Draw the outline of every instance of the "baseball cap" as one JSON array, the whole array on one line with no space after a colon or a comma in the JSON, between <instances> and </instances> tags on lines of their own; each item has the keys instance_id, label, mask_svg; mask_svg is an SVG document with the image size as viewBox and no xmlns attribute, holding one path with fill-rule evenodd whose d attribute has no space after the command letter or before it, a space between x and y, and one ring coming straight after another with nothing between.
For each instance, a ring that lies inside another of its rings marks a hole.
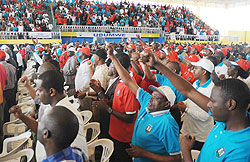
<instances>
[{"instance_id":1,"label":"baseball cap","mask_svg":"<svg viewBox=\"0 0 250 162\"><path fill-rule=\"evenodd\" d=\"M98 56L103 59L106 59L107 58L107 54L105 50L104 49L101 49L97 50L94 54Z\"/></svg>"},{"instance_id":2,"label":"baseball cap","mask_svg":"<svg viewBox=\"0 0 250 162\"><path fill-rule=\"evenodd\" d=\"M183 49L183 47L179 45L176 49L175 52L177 52L182 49Z\"/></svg>"},{"instance_id":3,"label":"baseball cap","mask_svg":"<svg viewBox=\"0 0 250 162\"><path fill-rule=\"evenodd\" d=\"M199 57L195 55L191 55L187 58L184 59L187 60L191 62L198 62L199 61Z\"/></svg>"},{"instance_id":4,"label":"baseball cap","mask_svg":"<svg viewBox=\"0 0 250 162\"><path fill-rule=\"evenodd\" d=\"M83 52L85 55L90 56L90 49L88 47L84 47L82 48L81 48L77 51L79 52Z\"/></svg>"},{"instance_id":5,"label":"baseball cap","mask_svg":"<svg viewBox=\"0 0 250 162\"><path fill-rule=\"evenodd\" d=\"M213 48L209 48L206 50L210 50L212 53L213 55L214 53L214 49Z\"/></svg>"},{"instance_id":6,"label":"baseball cap","mask_svg":"<svg viewBox=\"0 0 250 162\"><path fill-rule=\"evenodd\" d=\"M74 47L71 47L67 50L70 52L76 52L76 51Z\"/></svg>"},{"instance_id":7,"label":"baseball cap","mask_svg":"<svg viewBox=\"0 0 250 162\"><path fill-rule=\"evenodd\" d=\"M192 46L199 52L203 49L197 44L197 45Z\"/></svg>"},{"instance_id":8,"label":"baseball cap","mask_svg":"<svg viewBox=\"0 0 250 162\"><path fill-rule=\"evenodd\" d=\"M171 106L174 105L174 101L175 103L176 96L172 90L169 86L163 86L157 87L153 85L149 85L151 86L149 87L151 90L159 92L159 93L167 98L170 103Z\"/></svg>"},{"instance_id":9,"label":"baseball cap","mask_svg":"<svg viewBox=\"0 0 250 162\"><path fill-rule=\"evenodd\" d=\"M5 59L6 57L6 53L4 51L0 50L0 59Z\"/></svg>"},{"instance_id":10,"label":"baseball cap","mask_svg":"<svg viewBox=\"0 0 250 162\"><path fill-rule=\"evenodd\" d=\"M191 62L191 64L195 66L199 66L206 70L207 71L211 73L212 73L214 69L214 65L210 60L206 59L202 59L197 62Z\"/></svg>"},{"instance_id":11,"label":"baseball cap","mask_svg":"<svg viewBox=\"0 0 250 162\"><path fill-rule=\"evenodd\" d=\"M245 71L247 71L249 68L247 60L241 59L237 60L239 61L234 62L230 62L232 65L239 66Z\"/></svg>"}]
</instances>

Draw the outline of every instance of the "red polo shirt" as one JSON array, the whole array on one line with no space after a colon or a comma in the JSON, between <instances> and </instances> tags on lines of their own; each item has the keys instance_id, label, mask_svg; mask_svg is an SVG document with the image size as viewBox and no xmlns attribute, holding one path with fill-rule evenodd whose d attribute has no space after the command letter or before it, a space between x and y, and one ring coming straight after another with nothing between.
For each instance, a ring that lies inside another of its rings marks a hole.
<instances>
[{"instance_id":1,"label":"red polo shirt","mask_svg":"<svg viewBox=\"0 0 250 162\"><path fill-rule=\"evenodd\" d=\"M110 122L109 133L111 137L121 142L128 143L132 141L132 138L135 120L136 120L140 105L136 97L133 93L125 84L120 81L118 81L118 83L114 93L113 103L112 108L115 110L125 114L136 114L135 118L133 123L128 123L121 120L117 118L113 115L111 115L110 120Z\"/></svg>"},{"instance_id":2,"label":"red polo shirt","mask_svg":"<svg viewBox=\"0 0 250 162\"><path fill-rule=\"evenodd\" d=\"M2 90L3 91L4 91L6 83L6 82L8 79L5 67L4 66L0 64L0 79Z\"/></svg>"}]
</instances>

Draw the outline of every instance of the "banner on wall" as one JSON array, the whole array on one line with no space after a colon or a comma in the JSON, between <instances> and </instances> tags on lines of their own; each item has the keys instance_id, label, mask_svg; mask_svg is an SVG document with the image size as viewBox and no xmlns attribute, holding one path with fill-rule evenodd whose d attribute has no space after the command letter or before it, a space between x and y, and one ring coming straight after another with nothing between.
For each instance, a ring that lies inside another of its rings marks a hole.
<instances>
[{"instance_id":1,"label":"banner on wall","mask_svg":"<svg viewBox=\"0 0 250 162\"><path fill-rule=\"evenodd\" d=\"M28 33L30 37L37 38L52 38L52 36L51 32L30 32Z\"/></svg>"},{"instance_id":2,"label":"banner on wall","mask_svg":"<svg viewBox=\"0 0 250 162\"><path fill-rule=\"evenodd\" d=\"M128 37L132 38L136 38L136 35L142 36L141 35L140 33L103 33L95 32L91 33L87 32L77 32L77 37L98 37L113 38L119 38L124 37L128 38Z\"/></svg>"}]
</instances>

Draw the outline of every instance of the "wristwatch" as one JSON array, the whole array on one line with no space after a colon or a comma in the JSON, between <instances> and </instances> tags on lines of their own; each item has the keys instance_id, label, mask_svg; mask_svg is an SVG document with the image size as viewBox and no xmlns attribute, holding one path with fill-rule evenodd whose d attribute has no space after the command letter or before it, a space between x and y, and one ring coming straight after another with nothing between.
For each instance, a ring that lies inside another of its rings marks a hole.
<instances>
[{"instance_id":1,"label":"wristwatch","mask_svg":"<svg viewBox=\"0 0 250 162\"><path fill-rule=\"evenodd\" d=\"M109 107L107 111L108 111L109 114L112 114L113 110L113 109Z\"/></svg>"}]
</instances>

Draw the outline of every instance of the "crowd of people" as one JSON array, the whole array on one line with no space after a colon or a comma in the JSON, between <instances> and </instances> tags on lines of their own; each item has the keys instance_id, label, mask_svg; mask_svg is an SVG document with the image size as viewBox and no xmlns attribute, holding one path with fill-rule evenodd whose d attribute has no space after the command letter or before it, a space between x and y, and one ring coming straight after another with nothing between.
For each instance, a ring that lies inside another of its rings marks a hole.
<instances>
[{"instance_id":1,"label":"crowd of people","mask_svg":"<svg viewBox=\"0 0 250 162\"><path fill-rule=\"evenodd\" d=\"M48 0L44 1L27 1L21 0L19 1L10 1L10 3L6 3L5 1L1 1L0 10L0 31L20 32L29 31L37 32L46 31L52 31L53 26L48 13L51 12L50 4L53 4L53 11L55 19L57 25L80 25L103 26L148 27L158 27L168 33L174 33L184 35L184 34L195 35L217 35L220 33L207 25L201 20L193 14L190 10L183 6L181 7L174 7L170 5L154 5L136 4L128 2L111 3L83 1L66 1L52 2Z\"/></svg>"},{"instance_id":2,"label":"crowd of people","mask_svg":"<svg viewBox=\"0 0 250 162\"><path fill-rule=\"evenodd\" d=\"M52 29L52 24L50 24L49 17L48 13L50 9L49 5L49 1L27 1L22 0L18 1L12 1L6 2L0 1L2 2L0 6L0 31L19 32L30 31L34 32L51 31Z\"/></svg>"},{"instance_id":3,"label":"crowd of people","mask_svg":"<svg viewBox=\"0 0 250 162\"><path fill-rule=\"evenodd\" d=\"M179 7L174 7L170 5L152 5L136 4L127 2L111 3L80 1L76 1L73 3L66 1L64 2L60 2L55 5L54 10L55 16L57 20L57 25L79 25L107 26L145 27L160 27L168 33L174 32L178 34L203 35L209 35L218 34L218 31L213 30L190 11L185 6Z\"/></svg>"},{"instance_id":4,"label":"crowd of people","mask_svg":"<svg viewBox=\"0 0 250 162\"><path fill-rule=\"evenodd\" d=\"M249 137L250 125L249 109L250 101L250 77L249 73L250 65L250 44L238 44L225 45L213 43L203 44L177 43L173 42L153 43L145 42L137 35L138 42L126 41L122 38L120 43L112 43L105 40L105 44L82 42L70 42L46 45L33 41L34 48L29 45L2 46L0 52L0 105L4 115L4 122L9 121L10 112L24 122L33 132L38 134L38 141L36 145L36 161L46 161L61 158L67 160L73 160L77 157L80 162L88 159L86 140L83 134L83 121L79 112L83 110L89 110L93 112L93 121L98 121L101 125L101 138L110 138L114 144L114 151L110 160L115 162L119 161L130 162L133 157L135 162L142 161L181 161L181 152L185 162L192 161L191 150L197 150L201 152L197 161L238 161L245 162L249 161L250 153ZM40 107L37 113L39 123L31 117L22 114L20 107L16 106L16 89L18 80L26 87L30 95ZM27 60L34 60L34 66L37 70L36 89L30 86L31 80L21 75L26 66ZM67 96L73 96L78 99L80 105L78 109L71 104ZM69 152L70 159L63 157L64 152ZM83 151L72 151L76 147ZM64 86L69 87L65 92ZM70 127L71 132L66 128Z\"/></svg>"}]
</instances>

